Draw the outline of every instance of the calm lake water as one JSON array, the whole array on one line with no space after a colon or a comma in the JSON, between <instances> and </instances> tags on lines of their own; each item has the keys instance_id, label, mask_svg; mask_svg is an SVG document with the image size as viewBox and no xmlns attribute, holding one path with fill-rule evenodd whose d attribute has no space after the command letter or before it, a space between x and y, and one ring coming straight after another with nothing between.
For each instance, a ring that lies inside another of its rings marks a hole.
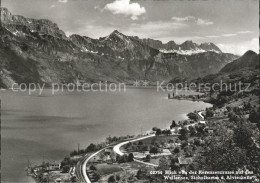
<instances>
[{"instance_id":1,"label":"calm lake water","mask_svg":"<svg viewBox=\"0 0 260 183\"><path fill-rule=\"evenodd\" d=\"M91 142L95 143L103 141L109 135L113 136L138 134L142 130L147 131L155 126L163 128L170 125L172 120L183 120L188 112L203 109L212 105L201 102L171 100L167 99L167 93L160 92L156 92L156 89L142 89L128 88L126 92L101 92L81 93L77 92L73 93L59 93L53 96L48 89L44 90L44 94L40 96L36 95L30 96L26 93L14 93L10 91L1 91L2 109L2 125L1 131L2 139L1 143L2 157L2 181L11 182L33 182L31 178L26 176L25 169L28 159L34 164L39 164L44 159L47 161L60 161L72 151L77 148L78 142L81 148L86 148Z\"/></svg>"}]
</instances>

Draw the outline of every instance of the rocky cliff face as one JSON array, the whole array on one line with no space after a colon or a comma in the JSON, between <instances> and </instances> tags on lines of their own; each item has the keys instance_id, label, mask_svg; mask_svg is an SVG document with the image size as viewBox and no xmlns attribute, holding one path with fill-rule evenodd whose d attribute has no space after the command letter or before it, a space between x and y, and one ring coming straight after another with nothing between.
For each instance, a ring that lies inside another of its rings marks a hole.
<instances>
[{"instance_id":1,"label":"rocky cliff face","mask_svg":"<svg viewBox=\"0 0 260 183\"><path fill-rule=\"evenodd\" d=\"M201 43L199 47L204 50L209 51L213 50L217 52L221 52L221 51L215 44L211 43L202 43L202 45Z\"/></svg>"},{"instance_id":2,"label":"rocky cliff face","mask_svg":"<svg viewBox=\"0 0 260 183\"><path fill-rule=\"evenodd\" d=\"M54 36L62 38L66 38L66 37L65 33L61 30L59 28L57 25L49 20L45 19L39 19L41 20L26 18L25 17L18 15L12 15L11 12L9 12L7 8L1 8L1 13L2 23L8 28L12 31L15 31L17 25L17 27L19 27L23 26L27 28L32 32L36 32L40 34L45 34Z\"/></svg>"},{"instance_id":3,"label":"rocky cliff face","mask_svg":"<svg viewBox=\"0 0 260 183\"><path fill-rule=\"evenodd\" d=\"M199 45L188 41L178 46L173 40L164 45L159 41L155 41L151 39L143 40L136 37L128 36L116 31L105 37L97 39L93 39L85 36L75 35L68 37L65 34L56 24L48 20L43 20L29 19L21 16L13 15L4 7L1 12L2 26L0 32L0 57L1 61L0 66L1 86L9 87L14 82L20 82L28 83L32 82L45 83L66 83L71 82L76 83L78 79L87 82L95 82L100 81L132 83L135 79L145 79L154 82L164 80L168 81L174 77L181 76L193 78L217 72L228 63L237 58L235 55L223 53L212 43ZM172 51L163 53L162 48L168 50L174 50L179 49L183 49L183 54ZM195 54L193 50L204 50ZM184 50L187 52L192 51L192 54L185 54Z\"/></svg>"},{"instance_id":4,"label":"rocky cliff face","mask_svg":"<svg viewBox=\"0 0 260 183\"><path fill-rule=\"evenodd\" d=\"M168 43L164 44L160 41L158 40L154 40L149 38L147 39L142 39L141 41L151 47L159 50L178 50L179 48L177 44L173 41L169 41Z\"/></svg>"}]
</instances>

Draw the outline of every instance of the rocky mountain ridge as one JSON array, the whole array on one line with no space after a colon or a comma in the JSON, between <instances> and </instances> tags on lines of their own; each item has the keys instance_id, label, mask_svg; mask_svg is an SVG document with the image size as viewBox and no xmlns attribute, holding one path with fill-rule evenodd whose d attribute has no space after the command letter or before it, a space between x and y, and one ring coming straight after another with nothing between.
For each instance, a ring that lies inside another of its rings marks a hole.
<instances>
[{"instance_id":1,"label":"rocky mountain ridge","mask_svg":"<svg viewBox=\"0 0 260 183\"><path fill-rule=\"evenodd\" d=\"M135 36L128 36L116 31L105 37L97 39L93 39L85 36L73 35L67 37L63 31L54 23L49 20L40 20L22 17L24 16L13 15L5 8L1 8L1 12L2 26L0 32L0 57L1 61L0 66L0 73L1 79L0 83L2 87L9 87L13 82L26 83L32 82L47 83L75 83L79 80L87 82L107 81L110 82L124 82L130 84L137 79L145 79L153 82L165 80L166 82L175 77L182 77L193 78L200 77L217 72L227 64L238 57L232 54L223 53L212 45L212 48L202 43L200 47L208 51L192 54L180 54L176 52L172 52L166 53L159 50ZM182 47L187 50L193 45L192 49L196 49L196 44L187 41ZM169 50L174 48L174 41L170 41L166 46ZM210 50L215 49L215 51Z\"/></svg>"},{"instance_id":2,"label":"rocky mountain ridge","mask_svg":"<svg viewBox=\"0 0 260 183\"><path fill-rule=\"evenodd\" d=\"M142 39L143 42L153 48L160 50L161 52L168 53L176 53L186 55L190 55L199 53L208 52L208 51L220 53L222 52L215 44L211 43L201 43L200 45L192 42L191 40L186 41L181 44L177 45L174 41L170 41L164 44L160 41L159 40L147 39Z\"/></svg>"},{"instance_id":3,"label":"rocky mountain ridge","mask_svg":"<svg viewBox=\"0 0 260 183\"><path fill-rule=\"evenodd\" d=\"M237 59L230 63L226 64L219 72L214 74L210 74L200 78L193 79L192 82L197 83L210 83L212 84L221 82L227 84L231 83L232 84L241 82L245 84L244 86L248 84L250 82L252 86L260 88L259 87L259 54L258 54L253 51L249 50L243 55Z\"/></svg>"},{"instance_id":4,"label":"rocky mountain ridge","mask_svg":"<svg viewBox=\"0 0 260 183\"><path fill-rule=\"evenodd\" d=\"M233 72L238 71L242 69L248 68L255 69L259 68L259 54L258 54L251 50L248 50L244 55L239 58L235 60L231 63L228 64L219 71L222 72L229 73Z\"/></svg>"}]
</instances>

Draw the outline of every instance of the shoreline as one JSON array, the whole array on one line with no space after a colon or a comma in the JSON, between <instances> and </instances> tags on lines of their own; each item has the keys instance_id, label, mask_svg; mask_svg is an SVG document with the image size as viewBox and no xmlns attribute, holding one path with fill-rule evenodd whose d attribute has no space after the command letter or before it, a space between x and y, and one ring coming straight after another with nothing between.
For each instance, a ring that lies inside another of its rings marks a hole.
<instances>
[{"instance_id":1,"label":"shoreline","mask_svg":"<svg viewBox=\"0 0 260 183\"><path fill-rule=\"evenodd\" d=\"M192 111L187 112L189 113L185 113L181 114L182 118L182 120L180 121L184 121L189 119L187 115L191 112L194 112L194 110ZM132 135L134 136L138 138L138 137L142 136L141 134L137 133L136 135ZM150 131L148 130L144 132L148 133L146 134L149 135L147 134L154 132L150 130ZM198 101L196 102L201 102L210 104L210 103L200 100L202 101ZM35 182L38 183L37 178L33 177L31 178L34 178ZM205 109L201 109L198 111L205 111L206 107ZM187 101L194 102L196 101L191 100L187 100ZM171 100L173 99L169 99L167 100ZM88 156L88 154L85 155L86 156ZM176 99L174 100L179 100L177 99ZM95 153L96 152L92 153L95 154ZM170 126L170 121L169 124ZM144 137L146 136L145 134ZM184 98L183 100L185 100ZM100 143L102 143L101 141ZM84 157L84 154L83 156Z\"/></svg>"}]
</instances>

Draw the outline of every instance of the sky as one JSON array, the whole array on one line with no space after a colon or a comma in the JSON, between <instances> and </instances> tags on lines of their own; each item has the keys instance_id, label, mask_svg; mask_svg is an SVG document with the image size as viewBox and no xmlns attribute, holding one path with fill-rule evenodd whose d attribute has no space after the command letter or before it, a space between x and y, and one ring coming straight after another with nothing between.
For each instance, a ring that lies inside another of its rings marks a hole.
<instances>
[{"instance_id":1,"label":"sky","mask_svg":"<svg viewBox=\"0 0 260 183\"><path fill-rule=\"evenodd\" d=\"M222 51L241 55L248 50L252 50L259 53L259 7L258 0L2 0L2 6L7 8L14 14L22 15L29 18L43 19L49 19L56 23L68 36L72 34L77 34L94 38L105 37L115 30L131 36L138 36L141 38L152 38L161 41L165 43L172 40L179 44L187 40L191 40L196 43L211 42L215 43Z\"/></svg>"}]
</instances>

